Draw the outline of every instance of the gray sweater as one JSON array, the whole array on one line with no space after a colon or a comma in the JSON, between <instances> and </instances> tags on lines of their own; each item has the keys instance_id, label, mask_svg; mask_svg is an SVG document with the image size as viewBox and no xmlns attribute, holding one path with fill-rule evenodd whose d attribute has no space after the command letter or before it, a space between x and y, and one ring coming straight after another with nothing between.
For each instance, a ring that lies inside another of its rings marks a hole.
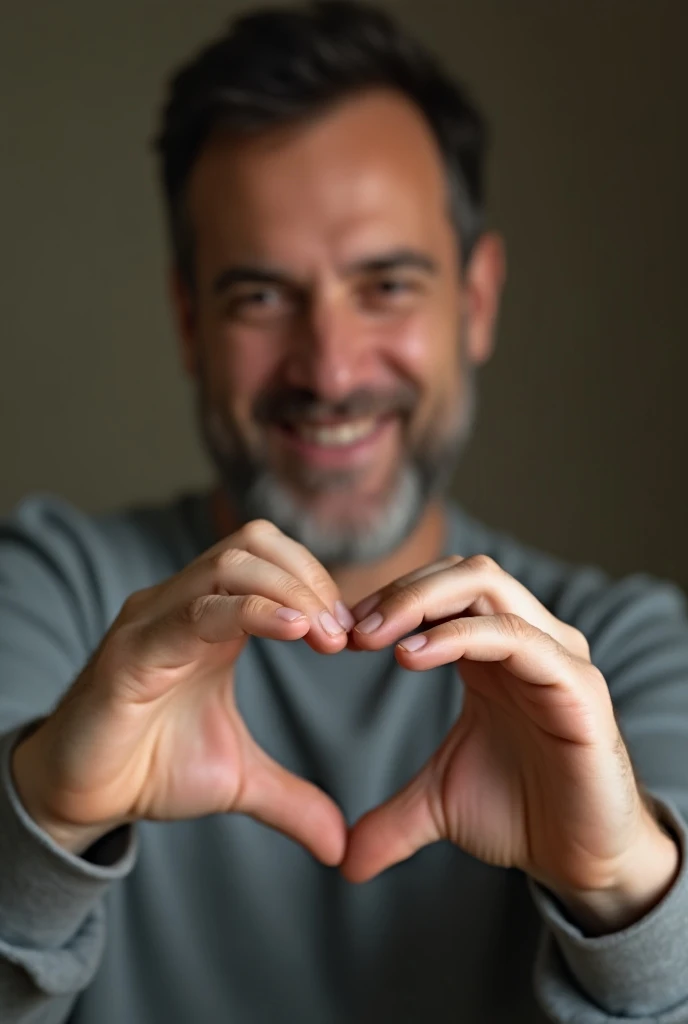
<instances>
[{"instance_id":1,"label":"gray sweater","mask_svg":"<svg viewBox=\"0 0 688 1024\"><path fill-rule=\"evenodd\" d=\"M27 723L47 713L80 670L130 593L170 576L215 541L204 497L185 493L166 506L133 508L91 518L51 495L32 495L0 525L0 1021L4 1024L339 1024L420 1024L535 1024L548 1020L571 1024L623 1022L688 1023L688 872L685 859L688 812L688 624L683 596L676 587L641 574L614 581L595 568L566 566L452 510L447 552L490 554L560 618L579 627L591 642L593 660L606 676L638 775L658 801L663 821L680 843L683 867L671 891L648 916L622 932L598 938L585 936L548 892L517 871L488 867L449 843L436 844L363 886L352 886L287 839L243 816L216 816L175 823L143 823L111 834L80 858L63 852L29 820L14 792L8 769L10 751ZM351 821L390 795L423 764L461 710L462 688L452 665L420 675L401 670L389 651L321 656L305 645L251 639L237 667L237 700L252 733L275 758L329 791Z\"/></svg>"}]
</instances>

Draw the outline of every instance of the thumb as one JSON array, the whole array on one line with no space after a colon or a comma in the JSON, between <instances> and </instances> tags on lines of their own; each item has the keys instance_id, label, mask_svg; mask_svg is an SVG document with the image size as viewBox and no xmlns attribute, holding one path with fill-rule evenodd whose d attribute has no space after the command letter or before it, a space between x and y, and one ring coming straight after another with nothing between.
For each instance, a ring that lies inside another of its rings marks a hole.
<instances>
[{"instance_id":1,"label":"thumb","mask_svg":"<svg viewBox=\"0 0 688 1024\"><path fill-rule=\"evenodd\" d=\"M340 864L346 849L347 825L342 812L332 799L315 785L293 774L277 763L252 741L245 755L245 781L238 800L232 810L250 816L301 844L316 858L326 865L333 866Z\"/></svg>"},{"instance_id":2,"label":"thumb","mask_svg":"<svg viewBox=\"0 0 688 1024\"><path fill-rule=\"evenodd\" d=\"M438 815L433 813L433 781L430 766L426 765L408 784L388 801L366 813L352 828L345 858L340 867L341 872L349 882L366 882L391 866L410 857L420 849L443 838Z\"/></svg>"}]
</instances>

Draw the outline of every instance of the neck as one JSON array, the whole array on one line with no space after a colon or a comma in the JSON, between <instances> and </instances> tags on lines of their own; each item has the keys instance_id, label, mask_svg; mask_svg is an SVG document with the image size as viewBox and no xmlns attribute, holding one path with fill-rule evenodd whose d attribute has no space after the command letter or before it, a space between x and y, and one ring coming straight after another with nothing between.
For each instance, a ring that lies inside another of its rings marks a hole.
<instances>
[{"instance_id":1,"label":"neck","mask_svg":"<svg viewBox=\"0 0 688 1024\"><path fill-rule=\"evenodd\" d=\"M348 607L353 607L365 597L396 579L439 558L443 549L446 526L446 514L444 506L439 500L428 505L413 531L398 548L380 560L368 563L330 567L330 572L340 591L341 598ZM218 539L223 538L240 528L241 524L230 505L224 489L219 485L210 496L212 522Z\"/></svg>"}]
</instances>

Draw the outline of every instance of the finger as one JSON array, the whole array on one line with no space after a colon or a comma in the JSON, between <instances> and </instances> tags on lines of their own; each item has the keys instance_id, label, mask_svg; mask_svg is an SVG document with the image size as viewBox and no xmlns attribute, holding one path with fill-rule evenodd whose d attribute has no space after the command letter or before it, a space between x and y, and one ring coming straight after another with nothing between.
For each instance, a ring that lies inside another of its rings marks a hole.
<instances>
[{"instance_id":1,"label":"finger","mask_svg":"<svg viewBox=\"0 0 688 1024\"><path fill-rule=\"evenodd\" d=\"M353 616L340 597L339 588L326 568L312 554L305 546L289 537L273 524L263 519L247 524L240 532L240 539L246 549L254 554L283 568L300 580L316 594L346 631L353 626Z\"/></svg>"},{"instance_id":2,"label":"finger","mask_svg":"<svg viewBox=\"0 0 688 1024\"><path fill-rule=\"evenodd\" d=\"M465 559L454 558L452 562L415 578L399 587L388 588L386 595L373 612L355 626L353 631L357 644L364 649L377 649L414 630L424 623L433 622L463 614L488 615L499 613L513 613L532 623L536 627L551 633L564 626L521 584L502 570L490 557L480 555Z\"/></svg>"},{"instance_id":3,"label":"finger","mask_svg":"<svg viewBox=\"0 0 688 1024\"><path fill-rule=\"evenodd\" d=\"M463 560L461 556L452 555L420 568L396 579L391 583L361 600L352 609L352 614L356 622L360 622L369 615L372 610L379 606L383 600L417 580L452 566Z\"/></svg>"},{"instance_id":4,"label":"finger","mask_svg":"<svg viewBox=\"0 0 688 1024\"><path fill-rule=\"evenodd\" d=\"M510 613L504 615L482 616L454 619L402 640L395 647L399 660L410 668L424 670L462 658L469 660L488 662L502 662L514 674L524 681L543 686L574 682L582 668L589 670L591 666L574 656L553 638L519 617Z\"/></svg>"},{"instance_id":5,"label":"finger","mask_svg":"<svg viewBox=\"0 0 688 1024\"><path fill-rule=\"evenodd\" d=\"M551 736L580 745L605 743L616 728L613 706L607 684L601 672L586 659L573 654L553 638L516 616L500 615L453 620L406 639L396 645L395 654L400 664L411 670L424 670L461 659L464 666L461 670L464 683L507 710L510 715L517 714ZM494 662L504 666L505 674L471 672L470 662ZM421 646L416 645L427 637L427 641Z\"/></svg>"},{"instance_id":6,"label":"finger","mask_svg":"<svg viewBox=\"0 0 688 1024\"><path fill-rule=\"evenodd\" d=\"M417 581L451 567L463 560L461 556L449 556L428 565L424 566L399 578L357 603L352 612L356 624L349 634L347 646L350 650L373 649L391 643L396 638L413 629L412 625L395 629L389 626L390 615L388 608L389 599ZM384 623L387 628L379 633L377 628ZM417 625L424 620L422 615ZM407 616L410 622L413 616Z\"/></svg>"},{"instance_id":7,"label":"finger","mask_svg":"<svg viewBox=\"0 0 688 1024\"><path fill-rule=\"evenodd\" d=\"M246 774L240 797L234 810L248 815L299 843L324 864L332 866L339 864L344 856L347 840L347 825L341 811L330 797L313 784L292 774L272 759L251 739L245 754Z\"/></svg>"},{"instance_id":8,"label":"finger","mask_svg":"<svg viewBox=\"0 0 688 1024\"><path fill-rule=\"evenodd\" d=\"M349 882L366 882L389 867L410 857L421 848L442 838L442 827L439 823L438 815L432 813L432 804L429 796L431 783L429 767L425 766L414 779L388 801L364 815L353 827L350 833L345 857L339 869Z\"/></svg>"},{"instance_id":9,"label":"finger","mask_svg":"<svg viewBox=\"0 0 688 1024\"><path fill-rule=\"evenodd\" d=\"M199 563L184 581L184 590L195 597L211 594L259 594L285 606L301 610L307 615L314 633L309 635L313 643L321 651L331 652L341 649L346 642L346 632L319 595L301 579L283 567L271 561L255 555L242 548L234 547L219 551L211 558Z\"/></svg>"},{"instance_id":10,"label":"finger","mask_svg":"<svg viewBox=\"0 0 688 1024\"><path fill-rule=\"evenodd\" d=\"M131 642L131 652L137 665L141 667L149 665L161 670L177 668L196 659L207 645L239 640L251 635L281 640L296 640L304 636L311 627L308 616L301 610L288 607L259 595L225 596L209 594L201 596L186 604L177 607L170 613L145 625L136 632Z\"/></svg>"},{"instance_id":11,"label":"finger","mask_svg":"<svg viewBox=\"0 0 688 1024\"><path fill-rule=\"evenodd\" d=\"M504 686L504 676L469 673L468 664L463 672L464 683L483 689L488 697L524 714L537 725L554 735L582 744L594 743L604 738L613 719L613 709L607 684L599 670L587 660L573 654L552 637L516 616L507 614L453 620L403 640L395 648L396 659L406 668L422 671L455 661L500 663L507 673L510 685Z\"/></svg>"}]
</instances>

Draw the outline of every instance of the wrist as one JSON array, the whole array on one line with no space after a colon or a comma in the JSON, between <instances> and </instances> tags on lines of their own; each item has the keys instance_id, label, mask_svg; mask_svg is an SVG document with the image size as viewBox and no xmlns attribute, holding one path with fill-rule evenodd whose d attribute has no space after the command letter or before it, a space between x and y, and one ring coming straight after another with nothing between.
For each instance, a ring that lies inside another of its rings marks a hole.
<instances>
[{"instance_id":1,"label":"wrist","mask_svg":"<svg viewBox=\"0 0 688 1024\"><path fill-rule=\"evenodd\" d=\"M40 725L15 746L10 756L10 775L17 795L24 809L37 827L45 833L59 846L67 852L79 856L112 829L111 825L81 825L60 820L49 811L50 802L46 795L48 791L44 781L49 775L43 768L41 725Z\"/></svg>"},{"instance_id":2,"label":"wrist","mask_svg":"<svg viewBox=\"0 0 688 1024\"><path fill-rule=\"evenodd\" d=\"M656 907L672 888L680 868L681 857L678 843L649 815L641 838L613 884L597 890L552 889L571 917L590 936L600 936L625 929L640 920Z\"/></svg>"}]
</instances>

